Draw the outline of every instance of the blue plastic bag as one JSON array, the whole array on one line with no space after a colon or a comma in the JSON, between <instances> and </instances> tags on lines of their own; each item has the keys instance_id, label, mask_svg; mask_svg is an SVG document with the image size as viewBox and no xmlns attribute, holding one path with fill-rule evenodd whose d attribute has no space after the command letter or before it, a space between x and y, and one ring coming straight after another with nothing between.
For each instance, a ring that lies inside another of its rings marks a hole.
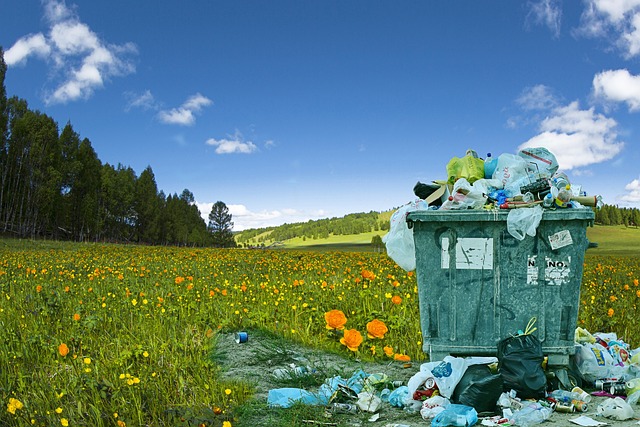
<instances>
[{"instance_id":1,"label":"blue plastic bag","mask_svg":"<svg viewBox=\"0 0 640 427\"><path fill-rule=\"evenodd\" d=\"M472 407L459 404L451 404L446 406L444 411L441 412L434 417L431 424L432 427L446 427L450 426L457 427L467 427L475 425L477 423L478 419L477 411Z\"/></svg>"}]
</instances>

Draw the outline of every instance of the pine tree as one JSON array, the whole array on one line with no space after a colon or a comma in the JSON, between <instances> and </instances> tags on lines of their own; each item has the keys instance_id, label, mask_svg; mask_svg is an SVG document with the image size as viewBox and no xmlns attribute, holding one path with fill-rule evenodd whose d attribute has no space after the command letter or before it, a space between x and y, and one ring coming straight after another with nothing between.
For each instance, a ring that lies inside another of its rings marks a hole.
<instances>
[{"instance_id":1,"label":"pine tree","mask_svg":"<svg viewBox=\"0 0 640 427\"><path fill-rule=\"evenodd\" d=\"M213 245L217 247L227 248L236 246L235 243L232 232L233 227L232 216L229 212L228 207L221 201L217 201L213 206L208 218L209 219L208 228L212 238Z\"/></svg>"}]
</instances>

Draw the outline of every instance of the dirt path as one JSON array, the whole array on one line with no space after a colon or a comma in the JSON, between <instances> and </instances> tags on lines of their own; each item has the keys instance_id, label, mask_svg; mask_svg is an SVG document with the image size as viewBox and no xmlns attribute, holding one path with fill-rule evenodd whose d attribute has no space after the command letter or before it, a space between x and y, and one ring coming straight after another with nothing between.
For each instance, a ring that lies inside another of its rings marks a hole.
<instances>
[{"instance_id":1,"label":"dirt path","mask_svg":"<svg viewBox=\"0 0 640 427\"><path fill-rule=\"evenodd\" d=\"M401 381L404 385L421 368L417 362L406 368L402 362L372 363L361 362L334 354L297 346L278 337L259 332L249 332L249 337L246 343L236 343L234 334L221 334L218 338L215 355L216 361L221 366L223 379L249 381L256 386L255 400L266 403L269 390L286 387L297 387L289 381L284 382L274 377L274 370L286 368L292 363L298 366L312 366L317 372L319 381L339 375L346 379L359 368L370 374L385 373L391 381ZM378 421L370 422L371 413L345 414L336 414L331 419L317 420L339 426L364 426L381 427L398 425L414 427L431 425L430 421L423 420L419 413L410 413L383 402ZM625 421L618 421L596 416L596 407L607 398L594 397L587 412L569 414L554 412L544 426L576 427L569 419L575 419L582 414L615 427L627 427L640 425L640 405L634 406L636 419ZM317 386L301 387L313 392L317 391ZM276 413L283 410L279 408L267 409Z\"/></svg>"}]
</instances>

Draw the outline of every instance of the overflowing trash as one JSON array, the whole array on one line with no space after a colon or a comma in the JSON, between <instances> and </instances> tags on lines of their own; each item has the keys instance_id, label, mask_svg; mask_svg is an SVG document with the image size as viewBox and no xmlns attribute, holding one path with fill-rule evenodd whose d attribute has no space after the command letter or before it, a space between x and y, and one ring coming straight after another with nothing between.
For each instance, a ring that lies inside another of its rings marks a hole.
<instances>
[{"instance_id":1,"label":"overflowing trash","mask_svg":"<svg viewBox=\"0 0 640 427\"><path fill-rule=\"evenodd\" d=\"M383 373L368 373L361 369L356 370L350 378L330 377L315 391L293 388L271 389L268 394L267 403L271 408L287 408L296 403L326 407L326 416L367 416L370 423L379 420L393 421L392 411L403 411L403 419L415 416L417 424L430 423L432 427L466 427L475 425L532 427L548 420L553 421L555 414L567 414L574 417L567 420L574 424L584 426L611 425L618 421L632 420L640 415L637 405L640 398L640 348L633 349L613 333L592 333L582 328L575 329L576 354L571 357L570 370L575 376L572 386L567 390L548 380L549 372L540 352L540 344L533 334L535 330L531 321L526 330L501 340L496 347L497 357L457 357L449 355L440 360L423 363L405 384ZM290 366L284 370L295 375L314 371L310 365L304 367ZM273 375L283 375L277 369Z\"/></svg>"},{"instance_id":2,"label":"overflowing trash","mask_svg":"<svg viewBox=\"0 0 640 427\"><path fill-rule=\"evenodd\" d=\"M579 184L571 183L567 175L560 171L556 156L544 147L522 149L516 154L504 153L494 158L490 153L484 160L473 150L467 150L464 157L453 157L446 166L446 179L433 181L429 183L418 182L412 191L419 198L399 208L391 218L390 231L383 238L388 254L399 266L408 271L415 269L415 250L412 235L405 220L407 213L418 210L458 211L463 210L487 210L508 211L507 230L518 241L534 235L545 210L599 208L604 206L600 195L589 196Z\"/></svg>"}]
</instances>

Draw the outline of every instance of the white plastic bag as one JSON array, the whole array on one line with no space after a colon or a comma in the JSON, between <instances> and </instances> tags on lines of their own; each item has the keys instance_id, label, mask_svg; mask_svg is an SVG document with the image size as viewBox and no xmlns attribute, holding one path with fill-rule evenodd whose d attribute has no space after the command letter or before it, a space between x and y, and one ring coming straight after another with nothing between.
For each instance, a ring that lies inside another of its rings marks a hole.
<instances>
[{"instance_id":1,"label":"white plastic bag","mask_svg":"<svg viewBox=\"0 0 640 427\"><path fill-rule=\"evenodd\" d=\"M402 268L407 271L415 270L416 266L415 251L415 245L412 230L407 227L406 216L411 211L428 209L428 205L424 200L418 199L401 207L391 216L390 223L390 230L382 239L386 246L387 254Z\"/></svg>"},{"instance_id":2,"label":"white plastic bag","mask_svg":"<svg viewBox=\"0 0 640 427\"><path fill-rule=\"evenodd\" d=\"M630 419L634 417L634 411L632 407L623 399L619 397L609 398L603 402L598 405L597 410L597 414L608 418L620 421L626 420Z\"/></svg>"},{"instance_id":3,"label":"white plastic bag","mask_svg":"<svg viewBox=\"0 0 640 427\"><path fill-rule=\"evenodd\" d=\"M528 168L531 173L536 175L536 178L549 178L557 171L559 166L555 155L547 149L543 147L534 147L530 148L525 148L519 151L519 156L523 158L528 164Z\"/></svg>"},{"instance_id":4,"label":"white plastic bag","mask_svg":"<svg viewBox=\"0 0 640 427\"><path fill-rule=\"evenodd\" d=\"M534 237L536 234L536 230L542 218L543 212L543 208L539 205L529 208L521 208L511 209L507 218L507 231L515 238L521 241L528 235Z\"/></svg>"},{"instance_id":5,"label":"white plastic bag","mask_svg":"<svg viewBox=\"0 0 640 427\"><path fill-rule=\"evenodd\" d=\"M441 209L446 210L473 209L479 209L483 207L487 199L486 195L476 189L464 178L459 178L454 185L451 193L451 197L442 204Z\"/></svg>"},{"instance_id":6,"label":"white plastic bag","mask_svg":"<svg viewBox=\"0 0 640 427\"><path fill-rule=\"evenodd\" d=\"M505 191L513 196L520 194L520 188L523 183L529 183L529 176L527 168L527 162L521 157L514 154L504 153L498 157L498 164L491 178L499 180L502 184Z\"/></svg>"}]
</instances>

